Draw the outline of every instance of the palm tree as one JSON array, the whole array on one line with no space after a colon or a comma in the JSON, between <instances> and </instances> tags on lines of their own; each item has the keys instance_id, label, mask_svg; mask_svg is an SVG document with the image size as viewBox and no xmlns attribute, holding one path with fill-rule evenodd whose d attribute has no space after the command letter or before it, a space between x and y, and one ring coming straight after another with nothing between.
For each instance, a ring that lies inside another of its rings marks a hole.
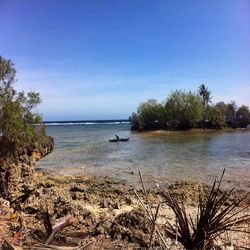
<instances>
[{"instance_id":1,"label":"palm tree","mask_svg":"<svg viewBox=\"0 0 250 250\"><path fill-rule=\"evenodd\" d=\"M203 84L202 83L198 89L198 92L199 94L202 98L203 107L205 108L207 105L208 107L208 103L211 102L212 96L211 97L211 92L207 90L209 89Z\"/></svg>"},{"instance_id":2,"label":"palm tree","mask_svg":"<svg viewBox=\"0 0 250 250\"><path fill-rule=\"evenodd\" d=\"M208 121L207 116L207 111L208 103L211 102L212 97L211 96L211 92L207 90L209 89L203 84L201 84L198 89L198 92L201 97L202 97L203 111L203 118L204 122L207 122Z\"/></svg>"}]
</instances>

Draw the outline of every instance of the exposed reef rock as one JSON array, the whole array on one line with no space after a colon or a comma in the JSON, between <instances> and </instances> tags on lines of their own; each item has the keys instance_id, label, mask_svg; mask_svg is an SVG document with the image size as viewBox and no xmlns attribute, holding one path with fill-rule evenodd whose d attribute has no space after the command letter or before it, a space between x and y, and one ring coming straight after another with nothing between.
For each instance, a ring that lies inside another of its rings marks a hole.
<instances>
[{"instance_id":1,"label":"exposed reef rock","mask_svg":"<svg viewBox=\"0 0 250 250\"><path fill-rule=\"evenodd\" d=\"M34 188L34 180L35 162L51 152L53 149L54 141L52 137L48 137L43 143L36 143L32 146L21 148L15 152L11 155L7 156L0 156L0 197L8 200L12 205L16 201L23 201L27 198Z\"/></svg>"},{"instance_id":2,"label":"exposed reef rock","mask_svg":"<svg viewBox=\"0 0 250 250\"><path fill-rule=\"evenodd\" d=\"M146 249L150 244L150 237L152 230L152 223L144 212L140 202L135 195L134 187L125 184L114 180L109 177L99 178L90 175L72 176L56 176L46 173L35 171L34 176L34 187L36 187L25 201L20 203L22 213L27 229L16 242L12 232L19 234L19 222L18 217L20 213L11 207L9 202L0 198L0 223L2 218L4 220L0 224L0 232L4 232L3 237L0 233L0 249L5 238L24 249L51 249L56 246L71 247L77 247L90 244L91 247L85 249ZM179 250L184 248L179 244L176 244L175 240L169 237L166 230L166 221L174 225L175 221L175 217L171 210L165 203L158 191L152 188L147 191L148 198L152 206L153 213L155 213L158 204L161 204L159 211L157 222L157 227L162 233L170 250L171 249ZM172 194L180 198L184 203L188 214L194 218L196 213L197 202L202 191L206 192L207 188L192 182L179 183L172 185L161 186ZM70 226L64 229L57 235L49 246L44 245L49 236L47 232L45 220L47 214L52 225L55 225L69 215L74 218L74 223ZM245 233L234 233L233 231L221 237L223 241L219 244L217 249L226 249L218 247L219 245L224 246L229 238L235 246L248 246L249 244ZM247 194L243 191L235 191L230 202L236 202ZM151 243L152 249L160 249L160 241L155 237ZM145 204L147 204L142 190L137 189L137 194L141 197ZM249 205L249 197L248 197L239 209L242 209L244 205ZM243 230L248 227L247 221L245 222ZM29 248L35 244L38 248ZM248 208L244 213L250 213Z\"/></svg>"}]
</instances>

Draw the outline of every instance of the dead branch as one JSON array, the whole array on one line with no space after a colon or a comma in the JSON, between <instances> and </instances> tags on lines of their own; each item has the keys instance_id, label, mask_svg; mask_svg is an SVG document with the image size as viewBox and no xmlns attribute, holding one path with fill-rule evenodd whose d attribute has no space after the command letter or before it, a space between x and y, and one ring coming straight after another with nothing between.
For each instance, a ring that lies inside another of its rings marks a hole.
<instances>
[{"instance_id":1,"label":"dead branch","mask_svg":"<svg viewBox=\"0 0 250 250\"><path fill-rule=\"evenodd\" d=\"M51 234L47 240L45 244L47 245L51 243L51 242L55 236L57 234L61 231L66 227L70 226L75 222L75 218L71 215L68 215L66 216L54 226Z\"/></svg>"}]
</instances>

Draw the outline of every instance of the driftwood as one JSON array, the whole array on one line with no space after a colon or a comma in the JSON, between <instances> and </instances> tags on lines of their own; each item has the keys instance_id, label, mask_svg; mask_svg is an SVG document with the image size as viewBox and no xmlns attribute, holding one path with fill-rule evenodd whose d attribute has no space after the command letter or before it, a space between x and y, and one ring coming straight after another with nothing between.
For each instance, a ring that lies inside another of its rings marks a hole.
<instances>
[{"instance_id":1,"label":"driftwood","mask_svg":"<svg viewBox=\"0 0 250 250\"><path fill-rule=\"evenodd\" d=\"M62 220L61 220L53 227L51 235L50 235L45 244L47 245L51 243L56 234L57 234L61 231L66 227L70 226L75 222L75 218L71 215L68 215L64 217L63 216Z\"/></svg>"}]
</instances>

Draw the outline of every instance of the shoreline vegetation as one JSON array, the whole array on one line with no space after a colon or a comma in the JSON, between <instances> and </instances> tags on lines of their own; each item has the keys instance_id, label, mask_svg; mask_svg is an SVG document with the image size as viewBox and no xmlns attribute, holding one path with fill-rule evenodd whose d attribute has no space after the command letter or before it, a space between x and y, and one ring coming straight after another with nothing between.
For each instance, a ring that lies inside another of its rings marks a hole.
<instances>
[{"instance_id":1,"label":"shoreline vegetation","mask_svg":"<svg viewBox=\"0 0 250 250\"><path fill-rule=\"evenodd\" d=\"M132 113L128 120L132 123L131 130L137 131L168 130L168 131L198 129L210 129L219 130L227 128L237 129L238 128L246 128L250 123L250 114L249 107L244 105L237 107L236 103L233 101L227 104L223 102L219 102L214 105L210 105L212 98L211 93L203 83L198 89L197 93L189 91L178 90L172 91L166 99L160 103L154 99L150 99L147 101L140 104L137 109L137 112Z\"/></svg>"},{"instance_id":2,"label":"shoreline vegetation","mask_svg":"<svg viewBox=\"0 0 250 250\"><path fill-rule=\"evenodd\" d=\"M249 193L239 190L223 191L221 187L223 174L220 180L210 186L200 185L193 182L180 182L172 185L162 184L149 189L145 188L141 174L139 175L142 186L139 190L107 177L100 179L90 175L74 176L55 176L35 170L35 162L52 152L54 144L53 138L47 136L43 127L34 125L42 122L41 117L32 111L41 101L38 93L32 92L26 93L16 91L13 86L16 73L13 62L0 57L0 248L16 250L25 249L115 249L140 249L144 248L171 249L211 249L211 247L218 249L233 248L247 248L249 244L248 236L250 220ZM139 128L143 125L142 130L163 128L154 124L168 124L163 122L177 108L184 107L169 123L171 129L193 128L195 124L208 120L211 125L213 121L226 123L217 108L209 106L210 97L205 86L199 88L207 93L202 98L190 92L173 92L167 100L164 107L155 101L150 101L142 106L134 116L138 120ZM234 110L234 115L239 115L245 121L248 110L245 106ZM187 103L193 103L186 113ZM201 120L194 122L198 113ZM181 97L181 105L175 101ZM168 116L162 116L167 111ZM211 128L218 128L214 124Z\"/></svg>"}]
</instances>

